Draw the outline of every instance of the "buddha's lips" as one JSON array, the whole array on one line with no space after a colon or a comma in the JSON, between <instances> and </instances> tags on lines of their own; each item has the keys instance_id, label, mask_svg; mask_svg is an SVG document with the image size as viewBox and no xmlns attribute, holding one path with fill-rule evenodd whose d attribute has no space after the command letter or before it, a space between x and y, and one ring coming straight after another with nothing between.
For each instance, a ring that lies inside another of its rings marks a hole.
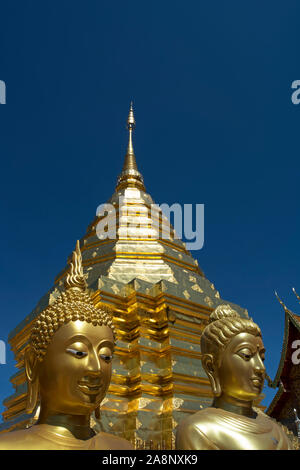
<instances>
[{"instance_id":1,"label":"buddha's lips","mask_svg":"<svg viewBox=\"0 0 300 470\"><path fill-rule=\"evenodd\" d=\"M260 387L262 386L264 382L263 378L259 377L252 377L251 380L255 386L259 386Z\"/></svg>"},{"instance_id":2,"label":"buddha's lips","mask_svg":"<svg viewBox=\"0 0 300 470\"><path fill-rule=\"evenodd\" d=\"M97 394L99 394L103 384L102 383L98 384L95 384L84 381L78 382L78 384L79 387L84 393L92 395Z\"/></svg>"}]
</instances>

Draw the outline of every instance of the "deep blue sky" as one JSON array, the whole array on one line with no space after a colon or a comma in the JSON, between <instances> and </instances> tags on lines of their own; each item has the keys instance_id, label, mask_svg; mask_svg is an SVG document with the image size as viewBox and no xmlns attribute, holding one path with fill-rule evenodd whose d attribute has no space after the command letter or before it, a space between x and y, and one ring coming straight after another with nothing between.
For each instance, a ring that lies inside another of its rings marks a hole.
<instances>
[{"instance_id":1,"label":"deep blue sky","mask_svg":"<svg viewBox=\"0 0 300 470\"><path fill-rule=\"evenodd\" d=\"M222 297L244 306L261 327L267 351L266 364L271 378L276 374L283 339L284 315L274 296L275 288L292 309L299 313L300 309L291 291L293 286L300 291L299 224L299 135L300 107L291 103L291 82L300 78L299 39L299 1L208 2L167 0L147 2L135 1L14 1L1 3L0 58L0 78L7 84L7 105L0 105L1 205L1 312L0 339L6 340L9 333L34 307L65 263L77 239L83 235L99 204L106 201L113 193L117 176L121 170L127 139L125 125L130 99L134 100L137 125L135 140L136 157L148 191L157 203L205 203L205 244L203 249L193 253L206 275L220 291ZM8 351L8 364L0 366L0 402L13 391L8 379L14 371L13 355ZM265 404L269 404L273 393L267 390Z\"/></svg>"}]
</instances>

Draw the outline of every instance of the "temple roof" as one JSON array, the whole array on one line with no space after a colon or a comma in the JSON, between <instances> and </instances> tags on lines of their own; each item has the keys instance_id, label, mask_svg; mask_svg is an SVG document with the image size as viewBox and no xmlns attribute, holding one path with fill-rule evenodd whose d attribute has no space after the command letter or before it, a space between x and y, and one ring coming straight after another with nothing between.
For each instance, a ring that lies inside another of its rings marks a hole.
<instances>
[{"instance_id":1,"label":"temple roof","mask_svg":"<svg viewBox=\"0 0 300 470\"><path fill-rule=\"evenodd\" d=\"M291 356L294 351L291 346L293 341L300 338L300 316L295 314L290 310L286 306L279 298L276 293L276 295L285 312L285 320L284 337L279 365L274 380L268 384L273 388L279 388L271 403L266 413L274 417L276 413L277 415L278 409L282 407L286 400L289 392L289 380L291 368L293 367Z\"/></svg>"}]
</instances>

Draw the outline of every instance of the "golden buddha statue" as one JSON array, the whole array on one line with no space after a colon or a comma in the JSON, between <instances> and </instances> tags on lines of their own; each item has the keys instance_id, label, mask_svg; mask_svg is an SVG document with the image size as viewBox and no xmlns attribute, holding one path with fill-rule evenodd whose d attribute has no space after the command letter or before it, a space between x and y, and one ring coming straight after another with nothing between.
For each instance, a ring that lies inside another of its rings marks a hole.
<instances>
[{"instance_id":1,"label":"golden buddha statue","mask_svg":"<svg viewBox=\"0 0 300 470\"><path fill-rule=\"evenodd\" d=\"M260 329L252 320L242 318L228 305L220 305L211 314L209 323L204 330L201 339L201 361L210 381L214 397L212 405L190 416L179 424L176 436L176 449L185 450L289 450L298 448L298 441L289 430L253 406L253 401L258 398L262 391L266 374L264 362L265 352Z\"/></svg>"},{"instance_id":2,"label":"golden buddha statue","mask_svg":"<svg viewBox=\"0 0 300 470\"><path fill-rule=\"evenodd\" d=\"M115 329L109 312L106 308L96 309L87 291L82 268L82 260L78 241L73 256L70 269L65 282L65 291L35 319L28 348L25 353L25 367L28 389L27 412L32 413L40 403L38 422L28 429L9 432L0 436L0 449L40 449L49 450L58 449L89 450L133 449L129 441L107 433L95 433L90 426L90 418L93 411L99 419L101 402L105 396L110 383L112 371L112 358L115 341Z\"/></svg>"}]
</instances>

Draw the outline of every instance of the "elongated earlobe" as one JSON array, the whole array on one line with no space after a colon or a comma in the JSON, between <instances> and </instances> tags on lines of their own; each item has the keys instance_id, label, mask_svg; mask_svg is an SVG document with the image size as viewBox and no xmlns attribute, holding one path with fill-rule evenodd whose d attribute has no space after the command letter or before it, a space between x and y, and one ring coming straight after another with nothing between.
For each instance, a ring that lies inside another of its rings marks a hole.
<instances>
[{"instance_id":1,"label":"elongated earlobe","mask_svg":"<svg viewBox=\"0 0 300 470\"><path fill-rule=\"evenodd\" d=\"M209 378L212 389L212 391L215 397L217 397L221 395L221 388L219 379L218 370L215 363L215 359L213 355L211 354L203 354L201 358L203 366L208 377Z\"/></svg>"},{"instance_id":2,"label":"elongated earlobe","mask_svg":"<svg viewBox=\"0 0 300 470\"><path fill-rule=\"evenodd\" d=\"M37 375L37 359L34 351L30 348L25 351L25 370L27 382L27 386L28 390L27 394L26 413L31 414L36 408L38 404L39 394L39 383Z\"/></svg>"}]
</instances>

